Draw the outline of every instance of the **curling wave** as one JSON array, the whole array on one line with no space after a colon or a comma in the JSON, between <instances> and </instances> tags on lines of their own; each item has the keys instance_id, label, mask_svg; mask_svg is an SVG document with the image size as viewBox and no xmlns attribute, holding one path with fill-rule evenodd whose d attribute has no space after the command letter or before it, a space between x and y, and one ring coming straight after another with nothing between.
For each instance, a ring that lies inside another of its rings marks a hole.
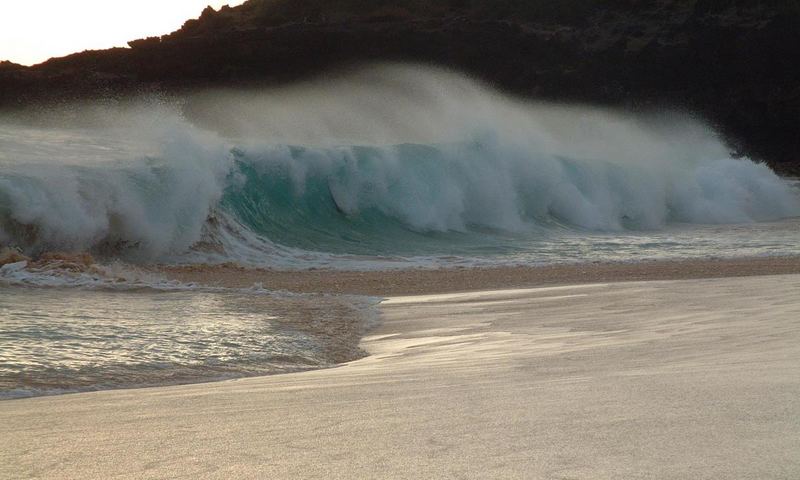
<instances>
[{"instance_id":1,"label":"curling wave","mask_svg":"<svg viewBox=\"0 0 800 480\"><path fill-rule=\"evenodd\" d=\"M502 246L497 237L552 238L566 232L620 232L660 230L675 224L761 223L800 215L798 192L764 165L733 157L708 128L686 117L669 114L634 117L598 109L528 104L496 94L455 74L407 67L383 67L339 80L268 92L219 92L202 94L179 106L154 102L112 107L85 106L58 113L58 119L5 118L0 123L0 242L34 254L47 250L77 250L141 261L229 259L265 264L302 262L315 252L343 255L428 255L479 251Z\"/></svg>"}]
</instances>

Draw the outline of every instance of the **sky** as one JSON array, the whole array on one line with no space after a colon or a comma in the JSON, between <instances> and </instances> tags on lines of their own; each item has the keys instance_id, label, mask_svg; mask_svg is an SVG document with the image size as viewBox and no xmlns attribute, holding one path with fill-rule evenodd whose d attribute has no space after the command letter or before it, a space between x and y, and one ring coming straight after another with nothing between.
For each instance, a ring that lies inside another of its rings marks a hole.
<instances>
[{"instance_id":1,"label":"sky","mask_svg":"<svg viewBox=\"0 0 800 480\"><path fill-rule=\"evenodd\" d=\"M197 18L205 7L210 5L216 9L227 4L233 6L241 4L245 0L0 0L0 60L8 60L26 65L39 63L53 57L62 56L89 49L103 49L118 46L127 46L128 41L149 36L162 35L178 29L188 19Z\"/></svg>"}]
</instances>

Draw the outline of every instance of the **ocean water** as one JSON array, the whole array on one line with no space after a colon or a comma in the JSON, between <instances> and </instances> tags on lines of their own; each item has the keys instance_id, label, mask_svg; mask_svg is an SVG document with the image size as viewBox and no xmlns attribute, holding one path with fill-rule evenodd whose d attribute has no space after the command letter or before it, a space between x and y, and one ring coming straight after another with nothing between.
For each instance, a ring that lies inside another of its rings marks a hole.
<instances>
[{"instance_id":1,"label":"ocean water","mask_svg":"<svg viewBox=\"0 0 800 480\"><path fill-rule=\"evenodd\" d=\"M277 294L265 292L231 292L196 289L169 291L146 288L135 290L40 289L7 287L0 290L0 399L6 399L116 388L188 383L325 368L361 357L357 342L372 320L369 300L343 297Z\"/></svg>"},{"instance_id":2,"label":"ocean water","mask_svg":"<svg viewBox=\"0 0 800 480\"><path fill-rule=\"evenodd\" d=\"M632 114L582 106L536 104L508 97L455 73L407 66L380 66L342 77L271 90L201 92L178 101L150 98L0 114L0 244L32 257L53 251L90 252L99 263L67 274L16 261L0 269L0 395L162 384L325 366L334 362L320 346L336 336L316 337L301 327L325 316L328 298L292 298L256 289L250 292L208 291L142 274L136 268L155 263L227 263L279 269L375 269L756 256L800 254L800 188L796 180L781 178L763 164L734 156L712 129L687 114L656 112Z\"/></svg>"}]
</instances>

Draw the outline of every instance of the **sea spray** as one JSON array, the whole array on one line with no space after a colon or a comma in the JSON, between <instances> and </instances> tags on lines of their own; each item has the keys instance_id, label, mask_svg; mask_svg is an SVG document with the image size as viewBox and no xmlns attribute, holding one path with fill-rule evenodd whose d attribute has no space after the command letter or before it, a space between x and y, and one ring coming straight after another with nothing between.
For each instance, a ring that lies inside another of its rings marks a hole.
<instances>
[{"instance_id":1,"label":"sea spray","mask_svg":"<svg viewBox=\"0 0 800 480\"><path fill-rule=\"evenodd\" d=\"M636 116L597 108L536 104L504 96L458 74L418 67L378 66L340 78L269 90L203 92L178 103L150 101L111 105L81 105L41 115L0 119L0 241L33 256L50 249L83 251L135 261L234 260L267 265L315 265L323 255L422 256L448 252L495 253L507 250L509 235L529 244L539 238L552 243L571 235L658 231L680 224L762 223L800 215L798 192L764 165L733 157L710 129L691 118L671 113Z\"/></svg>"}]
</instances>

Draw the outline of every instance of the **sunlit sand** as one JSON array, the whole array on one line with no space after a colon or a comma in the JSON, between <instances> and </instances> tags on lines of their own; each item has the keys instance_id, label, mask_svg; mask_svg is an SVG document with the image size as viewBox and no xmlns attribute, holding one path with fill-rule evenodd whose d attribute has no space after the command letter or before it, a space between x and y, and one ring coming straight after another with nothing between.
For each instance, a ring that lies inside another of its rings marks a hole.
<instances>
[{"instance_id":1,"label":"sunlit sand","mask_svg":"<svg viewBox=\"0 0 800 480\"><path fill-rule=\"evenodd\" d=\"M36 398L0 403L0 477L9 478L604 478L796 478L800 473L797 440L800 436L800 274L741 278L593 284L468 294L389 298L381 306L383 323L361 342L369 357L333 369L217 383Z\"/></svg>"}]
</instances>

